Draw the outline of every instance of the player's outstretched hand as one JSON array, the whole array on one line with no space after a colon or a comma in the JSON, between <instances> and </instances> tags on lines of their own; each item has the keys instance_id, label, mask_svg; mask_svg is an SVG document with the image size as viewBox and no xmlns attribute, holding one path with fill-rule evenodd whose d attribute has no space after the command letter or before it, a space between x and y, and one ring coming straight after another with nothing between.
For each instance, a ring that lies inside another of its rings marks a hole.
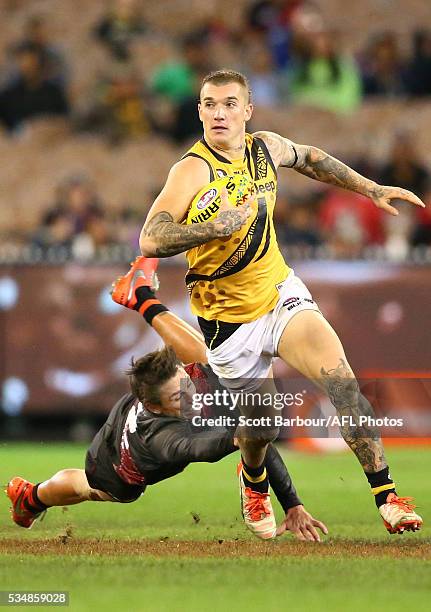
<instances>
[{"instance_id":1,"label":"player's outstretched hand","mask_svg":"<svg viewBox=\"0 0 431 612\"><path fill-rule=\"evenodd\" d=\"M221 192L221 205L217 217L214 222L219 236L228 236L239 230L245 224L252 213L252 207L256 198L255 194L246 199L243 203L236 205L230 203L228 197L228 193L225 187Z\"/></svg>"},{"instance_id":2,"label":"player's outstretched hand","mask_svg":"<svg viewBox=\"0 0 431 612\"><path fill-rule=\"evenodd\" d=\"M370 197L376 206L388 213L397 216L399 212L390 202L395 199L405 201L415 206L425 207L425 204L412 192L399 187L383 186L379 185L371 192Z\"/></svg>"},{"instance_id":3,"label":"player's outstretched hand","mask_svg":"<svg viewBox=\"0 0 431 612\"><path fill-rule=\"evenodd\" d=\"M298 539L302 541L312 541L321 542L320 537L316 527L321 530L323 534L328 535L328 530L325 524L320 521L315 519L305 510L304 506L300 505L289 509L284 519L277 529L277 537L288 531L289 531Z\"/></svg>"}]
</instances>

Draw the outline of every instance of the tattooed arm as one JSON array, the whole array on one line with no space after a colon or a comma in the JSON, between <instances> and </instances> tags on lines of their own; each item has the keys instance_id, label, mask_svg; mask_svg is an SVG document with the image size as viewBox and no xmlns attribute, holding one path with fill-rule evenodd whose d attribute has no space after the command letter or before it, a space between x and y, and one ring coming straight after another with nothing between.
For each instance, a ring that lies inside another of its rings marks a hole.
<instances>
[{"instance_id":1,"label":"tattooed arm","mask_svg":"<svg viewBox=\"0 0 431 612\"><path fill-rule=\"evenodd\" d=\"M163 189L150 210L140 236L140 246L142 254L148 257L169 257L205 243L218 237L229 236L244 225L251 213L251 200L238 207L232 206L228 201L227 193L222 193L222 204L216 220L202 223L187 225L181 223L185 216L191 201L198 191L209 182L209 172L205 161L191 157L182 160L173 166Z\"/></svg>"},{"instance_id":2,"label":"tattooed arm","mask_svg":"<svg viewBox=\"0 0 431 612\"><path fill-rule=\"evenodd\" d=\"M382 443L378 429L372 425L375 414L368 400L361 394L358 383L346 362L342 358L336 368L329 370L321 369L321 382L337 412L341 422L340 431L345 441L357 457L365 472L372 473L379 471L387 466ZM360 417L367 417L366 424L361 423Z\"/></svg>"},{"instance_id":3,"label":"tattooed arm","mask_svg":"<svg viewBox=\"0 0 431 612\"><path fill-rule=\"evenodd\" d=\"M329 155L316 147L297 144L275 133L262 131L253 134L264 141L276 166L292 168L304 175L314 179L359 193L370 198L376 206L393 215L398 215L398 210L390 204L392 199L404 200L412 204L424 207L425 205L418 197L408 190L397 187L382 186L361 175L337 159Z\"/></svg>"}]
</instances>

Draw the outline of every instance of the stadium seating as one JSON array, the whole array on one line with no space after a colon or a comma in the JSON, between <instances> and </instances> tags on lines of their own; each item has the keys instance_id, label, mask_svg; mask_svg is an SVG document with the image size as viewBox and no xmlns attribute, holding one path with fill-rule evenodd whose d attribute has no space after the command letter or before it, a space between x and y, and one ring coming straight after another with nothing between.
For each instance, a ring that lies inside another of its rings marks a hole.
<instances>
[{"instance_id":1,"label":"stadium seating","mask_svg":"<svg viewBox=\"0 0 431 612\"><path fill-rule=\"evenodd\" d=\"M2 194L0 198L0 228L3 232L18 226L30 229L36 224L42 210L52 203L55 186L66 174L85 171L93 178L103 199L108 206L119 206L126 201L142 208L143 216L155 192L160 186L170 165L180 156L185 147L179 148L162 138L148 136L113 149L97 137L77 136L63 122L39 120L32 123L13 141L0 132L0 153L2 160ZM431 109L428 103L415 103L391 100L377 103L366 103L353 115L339 116L327 112L288 107L256 109L253 127L277 130L297 141L312 143L347 159L366 154L377 160L385 156L393 130L413 129L418 141L418 151L427 164L431 164L431 149L427 140L431 118ZM62 2L61 6L54 0L46 0L42 3L33 0L28 2L5 2L2 9L7 18L0 20L0 52L4 59L8 47L20 37L24 22L33 8L48 16L53 37L63 48L71 69L70 89L72 102L78 108L83 105L97 76L108 63L107 55L91 34L92 29L107 9L104 0L78 0ZM230 27L240 29L245 7L251 4L246 0L239 0L233 3L229 0L205 1L178 0L167 9L164 2L142 3L145 21L149 24L149 33L136 43L137 68L143 78L147 78L156 64L173 52L172 42L217 10L220 14L228 14ZM349 11L342 10L343 0L321 0L317 3L326 22L344 34L343 43L353 53L365 44L370 32L391 29L399 34L401 44L406 46L413 30L427 22L429 6L421 0L395 0L390 3L371 0L349 5ZM299 189L304 188L303 178L289 172L289 181Z\"/></svg>"}]
</instances>

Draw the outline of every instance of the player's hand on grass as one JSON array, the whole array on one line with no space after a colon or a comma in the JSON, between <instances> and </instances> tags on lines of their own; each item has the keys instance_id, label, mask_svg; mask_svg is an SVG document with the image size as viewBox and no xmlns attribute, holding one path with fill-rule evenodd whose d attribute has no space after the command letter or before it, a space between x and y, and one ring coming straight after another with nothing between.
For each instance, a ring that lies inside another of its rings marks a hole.
<instances>
[{"instance_id":1,"label":"player's hand on grass","mask_svg":"<svg viewBox=\"0 0 431 612\"><path fill-rule=\"evenodd\" d=\"M401 200L420 207L425 207L425 204L412 192L402 188L396 187L376 185L376 187L371 191L370 196L376 207L381 209L390 214L395 216L399 214L399 212L395 207L391 205L391 200Z\"/></svg>"},{"instance_id":2,"label":"player's hand on grass","mask_svg":"<svg viewBox=\"0 0 431 612\"><path fill-rule=\"evenodd\" d=\"M302 541L312 541L321 542L320 537L316 527L321 530L323 534L328 535L328 530L325 524L318 520L313 518L311 514L308 513L302 505L299 505L289 509L283 521L277 529L277 537L288 531L289 531L298 539Z\"/></svg>"},{"instance_id":3,"label":"player's hand on grass","mask_svg":"<svg viewBox=\"0 0 431 612\"><path fill-rule=\"evenodd\" d=\"M245 224L252 213L252 207L256 198L255 194L246 199L243 203L236 205L230 203L228 197L228 193L225 187L221 192L221 204L218 215L214 222L218 236L228 236L239 230Z\"/></svg>"}]
</instances>

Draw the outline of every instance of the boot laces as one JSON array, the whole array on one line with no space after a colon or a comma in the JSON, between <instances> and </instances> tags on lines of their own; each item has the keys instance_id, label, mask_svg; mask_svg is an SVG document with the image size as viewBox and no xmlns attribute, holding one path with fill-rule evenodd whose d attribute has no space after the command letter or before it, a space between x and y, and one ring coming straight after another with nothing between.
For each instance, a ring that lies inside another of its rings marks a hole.
<instances>
[{"instance_id":1,"label":"boot laces","mask_svg":"<svg viewBox=\"0 0 431 612\"><path fill-rule=\"evenodd\" d=\"M248 499L245 505L245 507L250 516L251 520L256 521L262 520L265 516L270 515L270 512L266 506L266 501L269 497L269 493L261 493L254 491L250 488L246 488L245 493Z\"/></svg>"},{"instance_id":2,"label":"boot laces","mask_svg":"<svg viewBox=\"0 0 431 612\"><path fill-rule=\"evenodd\" d=\"M413 497L401 497L395 496L395 497L387 502L388 503L398 506L401 510L408 512L412 512L416 506L416 505L411 503L413 499Z\"/></svg>"}]
</instances>

